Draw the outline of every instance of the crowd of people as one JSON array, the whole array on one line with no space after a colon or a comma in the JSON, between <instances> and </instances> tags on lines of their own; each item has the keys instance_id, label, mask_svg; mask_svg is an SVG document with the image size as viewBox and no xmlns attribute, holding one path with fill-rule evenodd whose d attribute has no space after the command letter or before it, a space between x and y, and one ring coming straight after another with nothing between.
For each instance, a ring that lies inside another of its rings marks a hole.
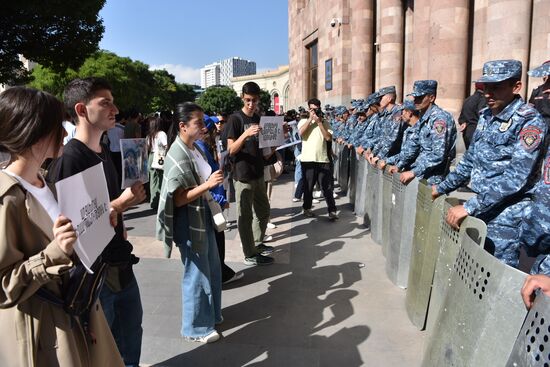
<instances>
[{"instance_id":1,"label":"crowd of people","mask_svg":"<svg viewBox=\"0 0 550 367\"><path fill-rule=\"evenodd\" d=\"M234 191L238 230L246 266L274 264L273 247L265 244L270 211L266 168L280 162L275 147L259 149L260 117L258 106L261 90L255 82L246 83L242 90L243 109L229 115L207 116L199 105L191 102L178 104L174 112L142 118L137 111L119 114L108 81L94 77L72 80L65 88L63 102L50 94L26 87L12 87L0 94L0 150L10 155L0 170L0 274L3 286L0 295L0 326L18 329L0 342L0 361L5 365L138 366L141 350L143 309L133 266L138 262L124 226L123 211L149 197L149 204L156 212L156 234L169 258L175 243L183 262L181 335L188 341L211 343L221 338L215 326L222 322L222 285L241 279L244 273L236 272L225 263L224 224L216 214L228 208L228 194ZM319 99L309 99L306 107L285 115L285 131L294 124L302 142L292 147L296 160L294 202L302 200L303 215L311 218L316 185L326 200L328 217L333 222L339 218L335 200L333 144L341 144L344 154L357 154L371 165L398 174L403 185L424 177L432 186L433 199L468 185L474 194L469 200L448 210L446 221L457 229L466 216L474 216L488 223L485 249L507 265L518 267L520 247L537 259L521 293L528 307L532 304L535 288L550 294L550 217L547 210L550 182L550 155L547 150L550 97L550 61L528 73L545 79L526 104L519 95L521 88L522 64L514 59L485 62L482 75L476 82L476 96L468 101L456 127L452 115L436 104L438 84L436 80L417 80L406 102L397 105L395 86L384 87L362 100L353 100L351 108L326 106L323 113ZM77 234L71 220L60 213L54 183L101 163L110 200L109 220L114 230L114 235L92 267L94 275L79 270L83 265L74 250ZM145 137L149 156L149 186L138 182L122 190L120 139ZM460 161L455 160L457 133L462 131L468 148ZM67 297L84 301L79 311L67 306ZM86 285L72 294L75 283Z\"/></svg>"}]
</instances>

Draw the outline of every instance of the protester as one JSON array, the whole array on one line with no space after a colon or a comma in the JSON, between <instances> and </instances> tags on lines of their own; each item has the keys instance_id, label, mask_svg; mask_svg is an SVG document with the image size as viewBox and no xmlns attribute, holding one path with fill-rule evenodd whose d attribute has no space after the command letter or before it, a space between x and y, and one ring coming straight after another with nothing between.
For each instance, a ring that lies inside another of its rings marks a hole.
<instances>
[{"instance_id":1,"label":"protester","mask_svg":"<svg viewBox=\"0 0 550 367\"><path fill-rule=\"evenodd\" d=\"M480 111L486 106L486 101L483 90L483 83L475 83L475 90L472 95L465 99L458 121L459 125L459 131L462 132L466 149L468 149L471 143L474 133L476 129Z\"/></svg>"},{"instance_id":2,"label":"protester","mask_svg":"<svg viewBox=\"0 0 550 367\"><path fill-rule=\"evenodd\" d=\"M547 128L542 117L533 107L526 104L520 96L522 68L521 62L516 60L495 60L484 63L483 76L477 81L484 84L484 91L488 107L482 110L472 145L466 152L454 171L445 177L444 181L433 187L432 198L452 192L469 181L475 195L463 204L452 207L448 212L446 220L453 228L458 228L464 219L469 215L482 219L487 225L487 237L485 243L485 249L507 265L517 267L519 263L519 233L518 228L529 204L531 195L529 192L537 182Z\"/></svg>"},{"instance_id":3,"label":"protester","mask_svg":"<svg viewBox=\"0 0 550 367\"><path fill-rule=\"evenodd\" d=\"M99 142L103 133L115 126L115 116L118 112L111 92L112 88L105 79L90 77L81 79L75 79L66 86L63 96L66 107L76 123L77 132L75 136L64 148L62 156L52 163L48 173L48 181L55 182L81 172L100 163L103 167L112 209L117 213L117 222L114 235L102 254L102 259L109 265L105 282L100 294L100 299L109 325L126 366L138 366L141 352L142 330L141 326L143 313L139 289L132 267L139 260L132 253L132 246L126 239L122 213L131 206L142 202L145 198L145 190L139 181L121 193L120 184L117 178L116 170L108 148Z\"/></svg>"},{"instance_id":4,"label":"protester","mask_svg":"<svg viewBox=\"0 0 550 367\"><path fill-rule=\"evenodd\" d=\"M338 219L337 210L330 182L332 179L332 174L329 156L330 152L327 142L332 139L332 132L328 123L325 119L320 108L321 103L317 98L308 100L309 116L307 120L301 120L298 126L300 135L302 138L302 152L301 159L304 175L304 193L303 214L308 217L315 216L311 210L313 189L316 182L320 179L321 185L321 189L325 198L329 215L329 219L334 220Z\"/></svg>"},{"instance_id":5,"label":"protester","mask_svg":"<svg viewBox=\"0 0 550 367\"><path fill-rule=\"evenodd\" d=\"M140 114L136 109L131 109L128 113L127 120L124 129L124 139L130 139L141 138L142 128L139 122Z\"/></svg>"},{"instance_id":6,"label":"protester","mask_svg":"<svg viewBox=\"0 0 550 367\"><path fill-rule=\"evenodd\" d=\"M294 187L294 193L292 201L297 202L301 200L303 195L303 175L300 158L301 159L302 142L301 142L293 147L293 152L295 159ZM289 120L286 122L291 122L297 125L300 121L297 121L297 117L301 120L306 119L310 115L304 109L297 115L293 109L293 113L287 113L285 120Z\"/></svg>"},{"instance_id":7,"label":"protester","mask_svg":"<svg viewBox=\"0 0 550 367\"><path fill-rule=\"evenodd\" d=\"M166 152L168 143L167 132L170 125L171 121L154 116L147 119L147 122L149 126L149 133L146 138L147 148L149 153L148 162L150 197L150 204L151 208L156 210L158 207L158 203L160 195L163 173L163 169L152 167L156 151Z\"/></svg>"},{"instance_id":8,"label":"protester","mask_svg":"<svg viewBox=\"0 0 550 367\"><path fill-rule=\"evenodd\" d=\"M122 180L122 164L121 147L120 140L124 138L124 133L125 125L124 127L125 116L122 112L116 115L116 121L115 126L107 130L107 135L109 143L109 150L117 173L118 181L121 182Z\"/></svg>"},{"instance_id":9,"label":"protester","mask_svg":"<svg viewBox=\"0 0 550 367\"><path fill-rule=\"evenodd\" d=\"M63 150L62 142L65 135L63 127L64 110L63 103L48 93L24 87L13 87L0 94L0 150L11 154L11 159L0 173L0 276L3 287L0 296L0 328L4 331L0 345L0 366L124 366L110 332L102 309L97 301L81 318L69 315L61 306L49 302L37 295L41 289L61 299L69 281L69 273L74 267L74 246L77 235L70 220L59 213L55 190L47 185L40 172L40 168L46 158L57 158Z\"/></svg>"},{"instance_id":10,"label":"protester","mask_svg":"<svg viewBox=\"0 0 550 367\"><path fill-rule=\"evenodd\" d=\"M170 257L173 241L178 247L184 267L182 283L182 323L181 334L186 340L207 343L216 342L220 337L214 326L224 320L221 314L221 269L212 215L204 196L207 191L215 188L223 182L223 173L218 170L213 172L195 142L201 137L204 126L202 108L190 102L176 105L175 121L172 125L170 137L174 137L167 154L157 218L157 238L164 242L166 256Z\"/></svg>"},{"instance_id":11,"label":"protester","mask_svg":"<svg viewBox=\"0 0 550 367\"><path fill-rule=\"evenodd\" d=\"M241 240L246 265L268 265L274 262L272 257L266 256L273 252L275 248L262 244L270 214L270 207L266 192L264 177L264 165L273 163L273 150L271 155L265 156L259 146L258 134L261 130L259 124L260 116L255 112L259 102L260 88L255 82L248 82L243 85L241 97L244 103L243 108L230 116L224 131L227 142L227 147L233 162L233 177L236 194L236 200L238 220L238 229ZM254 214L258 220L253 220Z\"/></svg>"},{"instance_id":12,"label":"protester","mask_svg":"<svg viewBox=\"0 0 550 367\"><path fill-rule=\"evenodd\" d=\"M216 145L214 142L214 138L216 133L215 123L217 118L213 119L209 116L208 121L205 121L205 127L203 130L203 134L200 139L195 142L198 147L206 158L213 173L221 169L219 164L214 157L217 156ZM215 232L218 251L221 266L222 284L227 284L241 279L245 274L241 272L237 273L225 263L225 235L224 231L216 231ZM223 185L219 185L214 188L209 190L212 197L220 206L223 210L229 208L229 203L226 196L226 192Z\"/></svg>"}]
</instances>

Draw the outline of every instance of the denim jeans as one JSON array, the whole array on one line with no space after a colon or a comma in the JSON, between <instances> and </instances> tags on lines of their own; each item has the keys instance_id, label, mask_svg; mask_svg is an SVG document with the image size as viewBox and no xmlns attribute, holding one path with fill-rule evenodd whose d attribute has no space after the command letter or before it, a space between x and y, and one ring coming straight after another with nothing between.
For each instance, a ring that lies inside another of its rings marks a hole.
<instances>
[{"instance_id":1,"label":"denim jeans","mask_svg":"<svg viewBox=\"0 0 550 367\"><path fill-rule=\"evenodd\" d=\"M221 307L221 268L213 224L210 212L206 207L206 242L199 252L193 251L191 242L188 233L188 221L185 207L179 209L175 217L174 240L180 252L184 269L182 283L182 322L181 335L185 337L203 337L214 331L215 323L222 322Z\"/></svg>"},{"instance_id":2,"label":"denim jeans","mask_svg":"<svg viewBox=\"0 0 550 367\"><path fill-rule=\"evenodd\" d=\"M304 190L303 187L303 176L301 164L300 160L297 158L300 153L301 155L301 151L296 147L294 151L295 158L295 172L294 176L295 186L294 198L301 199Z\"/></svg>"},{"instance_id":3,"label":"denim jeans","mask_svg":"<svg viewBox=\"0 0 550 367\"><path fill-rule=\"evenodd\" d=\"M124 361L125 365L130 367L139 366L143 330L142 325L143 312L139 289L135 276L129 285L119 292L114 292L106 285L103 286L99 297L107 320L120 353Z\"/></svg>"}]
</instances>

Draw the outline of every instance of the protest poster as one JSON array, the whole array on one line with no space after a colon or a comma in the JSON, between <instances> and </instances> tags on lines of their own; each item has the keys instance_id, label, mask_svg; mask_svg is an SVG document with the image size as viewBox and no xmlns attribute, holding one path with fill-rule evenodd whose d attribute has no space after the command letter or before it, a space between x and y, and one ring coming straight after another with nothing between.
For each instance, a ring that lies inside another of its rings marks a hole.
<instances>
[{"instance_id":1,"label":"protest poster","mask_svg":"<svg viewBox=\"0 0 550 367\"><path fill-rule=\"evenodd\" d=\"M261 116L260 123L261 131L259 135L259 148L270 147L274 147L279 146L283 144L285 139L283 126L284 120L284 116Z\"/></svg>"},{"instance_id":2,"label":"protest poster","mask_svg":"<svg viewBox=\"0 0 550 367\"><path fill-rule=\"evenodd\" d=\"M292 121L288 123L288 126L289 130L285 135L285 139L284 144L280 146L275 150L279 150L302 143L301 142L301 138L299 132L298 125L297 121Z\"/></svg>"},{"instance_id":3,"label":"protest poster","mask_svg":"<svg viewBox=\"0 0 550 367\"><path fill-rule=\"evenodd\" d=\"M139 139L120 139L122 162L122 179L121 186L123 189L131 186L137 181L144 183L148 182L148 161L146 145L146 141L143 137Z\"/></svg>"},{"instance_id":4,"label":"protest poster","mask_svg":"<svg viewBox=\"0 0 550 367\"><path fill-rule=\"evenodd\" d=\"M76 253L90 274L91 266L115 234L114 230L109 221L110 203L107 185L102 163L99 163L91 168L59 181L55 184L58 197L58 203L60 211L64 216L70 219L77 234L77 240L74 247Z\"/></svg>"}]
</instances>

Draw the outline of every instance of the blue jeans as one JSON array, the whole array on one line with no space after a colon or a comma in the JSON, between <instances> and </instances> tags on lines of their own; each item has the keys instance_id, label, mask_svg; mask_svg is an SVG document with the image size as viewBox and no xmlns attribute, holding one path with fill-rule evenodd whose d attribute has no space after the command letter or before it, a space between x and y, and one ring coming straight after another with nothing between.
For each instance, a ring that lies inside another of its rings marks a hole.
<instances>
[{"instance_id":1,"label":"blue jeans","mask_svg":"<svg viewBox=\"0 0 550 367\"><path fill-rule=\"evenodd\" d=\"M302 171L301 162L298 158L297 160L298 155L302 153L301 152L297 147L294 149L295 163L295 172L294 177L295 185L295 190L294 197L298 199L301 199L304 190L303 189L303 175Z\"/></svg>"},{"instance_id":2,"label":"blue jeans","mask_svg":"<svg viewBox=\"0 0 550 367\"><path fill-rule=\"evenodd\" d=\"M188 223L185 206L179 210L175 217L174 240L180 251L182 261L184 268L182 283L182 323L181 334L185 337L203 337L214 331L215 323L222 322L221 307L221 268L213 224L210 212L207 207L206 214L206 242L200 251L194 253L188 234Z\"/></svg>"},{"instance_id":3,"label":"blue jeans","mask_svg":"<svg viewBox=\"0 0 550 367\"><path fill-rule=\"evenodd\" d=\"M142 325L143 312L138 285L135 276L129 285L119 292L114 292L106 285L103 286L99 297L104 311L105 316L117 345L119 351L124 361L125 365L130 367L139 366L143 330Z\"/></svg>"}]
</instances>

